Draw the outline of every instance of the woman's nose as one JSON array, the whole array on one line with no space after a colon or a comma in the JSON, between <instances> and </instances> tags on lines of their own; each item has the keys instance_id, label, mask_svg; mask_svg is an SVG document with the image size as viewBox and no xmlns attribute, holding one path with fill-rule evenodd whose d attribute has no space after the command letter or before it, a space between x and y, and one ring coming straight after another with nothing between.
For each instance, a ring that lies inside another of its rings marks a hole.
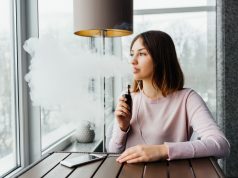
<instances>
[{"instance_id":1,"label":"woman's nose","mask_svg":"<svg viewBox=\"0 0 238 178\"><path fill-rule=\"evenodd\" d=\"M136 55L134 56L132 56L130 60L130 64L134 65L138 63Z\"/></svg>"}]
</instances>

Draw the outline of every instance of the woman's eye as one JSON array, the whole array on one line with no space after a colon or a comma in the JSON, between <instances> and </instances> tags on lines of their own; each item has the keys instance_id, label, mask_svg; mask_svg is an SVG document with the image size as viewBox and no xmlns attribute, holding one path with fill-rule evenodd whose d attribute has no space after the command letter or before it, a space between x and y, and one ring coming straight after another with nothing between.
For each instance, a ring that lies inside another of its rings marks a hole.
<instances>
[{"instance_id":1,"label":"woman's eye","mask_svg":"<svg viewBox=\"0 0 238 178\"><path fill-rule=\"evenodd\" d=\"M132 58L134 54L131 53L130 55Z\"/></svg>"},{"instance_id":2,"label":"woman's eye","mask_svg":"<svg viewBox=\"0 0 238 178\"><path fill-rule=\"evenodd\" d=\"M139 53L140 56L146 56L146 53Z\"/></svg>"}]
</instances>

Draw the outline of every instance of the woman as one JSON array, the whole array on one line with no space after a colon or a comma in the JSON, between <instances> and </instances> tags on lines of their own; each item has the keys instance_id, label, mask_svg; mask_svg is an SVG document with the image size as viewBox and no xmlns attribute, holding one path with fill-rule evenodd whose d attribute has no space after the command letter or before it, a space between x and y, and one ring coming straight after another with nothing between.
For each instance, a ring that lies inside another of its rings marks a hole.
<instances>
[{"instance_id":1,"label":"woman","mask_svg":"<svg viewBox=\"0 0 238 178\"><path fill-rule=\"evenodd\" d=\"M115 112L116 121L114 125L112 137L109 142L109 146L108 151L122 153L117 160L119 163L125 162L129 163L142 162L147 162L165 159L169 160L209 156L222 157L229 155L230 147L229 143L214 121L211 114L203 100L196 92L191 89L183 88L184 82L183 74L178 61L173 41L169 35L161 31L147 31L136 36L131 45L131 62L134 78L134 84L132 93L133 105L131 114L129 106L126 104L126 100L122 95L119 99ZM198 135L196 140L189 140L194 132Z\"/></svg>"}]
</instances>

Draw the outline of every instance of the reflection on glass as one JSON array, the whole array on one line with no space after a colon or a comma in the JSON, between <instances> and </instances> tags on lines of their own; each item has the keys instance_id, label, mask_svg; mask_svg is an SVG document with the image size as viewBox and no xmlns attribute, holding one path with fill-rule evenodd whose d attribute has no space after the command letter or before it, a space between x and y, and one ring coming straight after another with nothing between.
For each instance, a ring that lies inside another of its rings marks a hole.
<instances>
[{"instance_id":1,"label":"reflection on glass","mask_svg":"<svg viewBox=\"0 0 238 178\"><path fill-rule=\"evenodd\" d=\"M195 89L203 98L212 112L214 117L216 112L216 56L215 45L216 47L215 39L216 35L215 24L215 12L195 12L193 13L176 13L168 14L146 15L141 15L135 16L134 21L135 21L134 26L135 31L134 36L127 38L123 38L123 47L124 57L129 58L129 46L132 39L135 35L144 31L149 30L161 30L166 32L171 35L175 43L176 48L178 57L183 70L185 75L185 87L189 87Z\"/></svg>"},{"instance_id":2,"label":"reflection on glass","mask_svg":"<svg viewBox=\"0 0 238 178\"><path fill-rule=\"evenodd\" d=\"M11 25L12 20L10 15L11 11L11 1L2 1L0 7L0 166L0 177L4 174L17 166L17 162L16 135L16 127L15 118L16 116L14 88L14 77L13 54L12 45L13 47L12 40L12 29Z\"/></svg>"}]
</instances>

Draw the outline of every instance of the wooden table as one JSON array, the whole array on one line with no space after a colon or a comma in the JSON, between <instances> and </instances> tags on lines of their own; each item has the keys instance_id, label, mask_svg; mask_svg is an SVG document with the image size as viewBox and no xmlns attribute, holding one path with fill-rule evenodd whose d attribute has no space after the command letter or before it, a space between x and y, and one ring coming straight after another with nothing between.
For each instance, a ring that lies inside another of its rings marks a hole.
<instances>
[{"instance_id":1,"label":"wooden table","mask_svg":"<svg viewBox=\"0 0 238 178\"><path fill-rule=\"evenodd\" d=\"M59 162L64 159L71 158L84 154L88 154L89 153L69 152L55 152L46 156L39 161L33 164L22 171L16 177L25 178L36 178L40 177L53 178L61 178L65 177L74 178L117 178L115 177L124 178L223 178L225 177L223 173L218 165L214 159L210 158L203 158L182 160L166 161L161 161L150 163L126 164L121 164L116 162L117 155L111 154L107 154L107 157L103 160L98 161L74 168L69 168L61 165Z\"/></svg>"}]
</instances>

